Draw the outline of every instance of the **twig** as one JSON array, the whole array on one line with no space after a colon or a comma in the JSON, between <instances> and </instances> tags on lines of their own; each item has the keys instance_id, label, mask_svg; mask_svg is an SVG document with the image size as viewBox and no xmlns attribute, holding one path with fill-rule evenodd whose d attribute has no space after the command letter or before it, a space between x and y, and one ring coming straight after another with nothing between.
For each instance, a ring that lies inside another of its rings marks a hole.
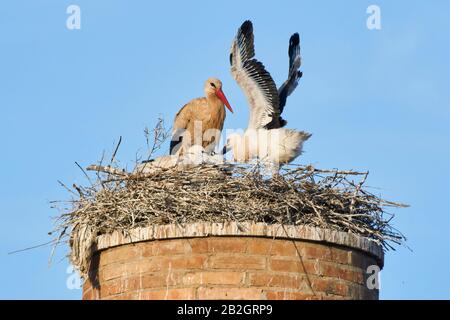
<instances>
[{"instance_id":1,"label":"twig","mask_svg":"<svg viewBox=\"0 0 450 320\"><path fill-rule=\"evenodd\" d=\"M90 178L84 169L80 166L78 162L75 162L75 163L78 167L83 173L90 183L92 187L93 184Z\"/></svg>"},{"instance_id":2,"label":"twig","mask_svg":"<svg viewBox=\"0 0 450 320\"><path fill-rule=\"evenodd\" d=\"M109 166L90 165L85 169L88 171L93 171L102 172L115 175L122 176L129 176L129 173L128 173L121 169L116 168Z\"/></svg>"},{"instance_id":3,"label":"twig","mask_svg":"<svg viewBox=\"0 0 450 320\"><path fill-rule=\"evenodd\" d=\"M119 148L122 141L122 135L121 137L120 135L119 140L113 153L111 158L110 163L111 164L113 163Z\"/></svg>"}]
</instances>

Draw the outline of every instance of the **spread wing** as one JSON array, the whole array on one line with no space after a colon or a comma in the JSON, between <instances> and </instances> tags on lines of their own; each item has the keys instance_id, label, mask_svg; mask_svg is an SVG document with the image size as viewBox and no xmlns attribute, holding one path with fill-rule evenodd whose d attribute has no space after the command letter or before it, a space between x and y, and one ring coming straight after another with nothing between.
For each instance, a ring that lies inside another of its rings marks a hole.
<instances>
[{"instance_id":1,"label":"spread wing","mask_svg":"<svg viewBox=\"0 0 450 320\"><path fill-rule=\"evenodd\" d=\"M300 40L299 35L300 34L296 33L291 36L289 43L288 56L289 54L289 71L288 78L278 90L279 94L280 108L280 113L282 112L286 103L287 98L296 88L298 84L299 79L302 77L302 73L299 69L301 65L300 44Z\"/></svg>"},{"instance_id":2,"label":"spread wing","mask_svg":"<svg viewBox=\"0 0 450 320\"><path fill-rule=\"evenodd\" d=\"M264 128L270 129L274 128L278 128L285 125L287 122L280 117L279 98L278 92L275 83L270 74L265 68L264 65L255 58L253 27L251 21L245 21L240 27L232 44L230 56L231 72L233 77L244 92L247 98L250 109L250 117L248 127L253 129Z\"/></svg>"}]
</instances>

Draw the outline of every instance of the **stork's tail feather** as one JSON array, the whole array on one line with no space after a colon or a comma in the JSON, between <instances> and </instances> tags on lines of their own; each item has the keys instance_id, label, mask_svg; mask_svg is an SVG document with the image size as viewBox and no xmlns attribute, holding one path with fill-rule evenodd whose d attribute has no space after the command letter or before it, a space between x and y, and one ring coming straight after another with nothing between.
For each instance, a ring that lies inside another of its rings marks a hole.
<instances>
[{"instance_id":1,"label":"stork's tail feather","mask_svg":"<svg viewBox=\"0 0 450 320\"><path fill-rule=\"evenodd\" d=\"M312 135L313 134L303 131L298 131L297 134L298 132L299 139L301 139L303 141L307 141Z\"/></svg>"},{"instance_id":2,"label":"stork's tail feather","mask_svg":"<svg viewBox=\"0 0 450 320\"><path fill-rule=\"evenodd\" d=\"M277 116L273 116L272 121L268 123L268 124L264 126L264 129L269 130L282 128L286 126L287 122L287 121L280 116L276 117Z\"/></svg>"}]
</instances>

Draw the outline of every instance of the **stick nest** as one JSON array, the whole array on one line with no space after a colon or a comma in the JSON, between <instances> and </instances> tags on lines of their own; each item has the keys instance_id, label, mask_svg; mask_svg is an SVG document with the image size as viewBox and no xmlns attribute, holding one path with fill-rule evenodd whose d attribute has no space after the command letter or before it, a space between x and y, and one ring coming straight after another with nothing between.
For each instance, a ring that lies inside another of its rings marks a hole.
<instances>
[{"instance_id":1,"label":"stick nest","mask_svg":"<svg viewBox=\"0 0 450 320\"><path fill-rule=\"evenodd\" d=\"M306 225L349 232L372 239L386 248L392 248L392 243L401 244L404 239L403 235L394 229L390 223L393 215L386 212L387 207L404 207L404 205L384 200L365 190L364 183L368 174L351 171L322 170L309 166L290 166L283 169L278 176L268 177L262 174L262 168L258 165L202 165L182 170L163 169L151 174L127 173L120 170L106 170L113 173L97 173L98 180L88 187L73 186L77 196L71 201L71 207L58 218L57 229L70 236L71 260L84 276L87 273L92 244L98 235L121 231L125 234L133 228L165 224L182 224L202 221L213 222L223 222L227 221L277 223L293 225Z\"/></svg>"},{"instance_id":2,"label":"stick nest","mask_svg":"<svg viewBox=\"0 0 450 320\"><path fill-rule=\"evenodd\" d=\"M68 240L70 245L70 261L86 279L96 239L99 235L120 231L126 234L132 228L166 224L180 224L199 222L263 222L269 224L305 225L347 232L372 239L387 249L393 249L393 245L404 243L405 237L391 225L391 220L395 216L387 211L391 208L406 207L406 205L385 200L369 192L364 185L369 172L362 172L318 169L311 166L290 165L283 168L277 176L267 176L260 165L239 164L201 165L180 170L161 169L151 173L142 173L138 170L128 173L120 169L114 160L120 143L120 139L108 166L90 166L96 175L95 181L82 169L90 184L84 187L75 185L70 189L61 183L73 195L71 200L57 203L62 214L56 219L54 234L60 234L54 241L55 245ZM151 147L146 130L147 143L151 152L160 147L168 135L160 122L154 131L153 145Z\"/></svg>"}]
</instances>

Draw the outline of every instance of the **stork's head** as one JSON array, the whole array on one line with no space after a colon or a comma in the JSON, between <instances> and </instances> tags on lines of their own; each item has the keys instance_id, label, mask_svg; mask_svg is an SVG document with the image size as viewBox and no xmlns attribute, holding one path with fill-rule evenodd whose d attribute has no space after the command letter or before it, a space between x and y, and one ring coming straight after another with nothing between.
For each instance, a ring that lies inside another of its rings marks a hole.
<instances>
[{"instance_id":1,"label":"stork's head","mask_svg":"<svg viewBox=\"0 0 450 320\"><path fill-rule=\"evenodd\" d=\"M210 79L206 80L204 88L205 94L208 98L208 96L213 96L213 95L220 99L225 106L233 113L233 110L228 101L222 90L222 83L219 79L215 78L208 78Z\"/></svg>"}]
</instances>

